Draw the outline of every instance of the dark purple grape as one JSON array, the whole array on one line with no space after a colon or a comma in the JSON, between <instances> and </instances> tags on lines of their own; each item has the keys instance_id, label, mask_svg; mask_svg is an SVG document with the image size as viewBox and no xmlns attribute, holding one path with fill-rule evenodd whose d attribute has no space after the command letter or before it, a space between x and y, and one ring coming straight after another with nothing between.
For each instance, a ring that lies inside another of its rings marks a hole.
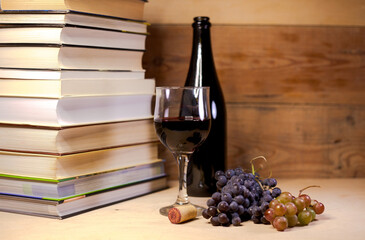
<instances>
[{"instance_id":1,"label":"dark purple grape","mask_svg":"<svg viewBox=\"0 0 365 240\"><path fill-rule=\"evenodd\" d=\"M248 213L251 215L253 215L253 210L254 206L252 204L249 208L248 206Z\"/></svg>"},{"instance_id":2,"label":"dark purple grape","mask_svg":"<svg viewBox=\"0 0 365 240\"><path fill-rule=\"evenodd\" d=\"M204 209L202 212L202 216L207 219L209 219L211 216L207 213L207 209Z\"/></svg>"},{"instance_id":3,"label":"dark purple grape","mask_svg":"<svg viewBox=\"0 0 365 240\"><path fill-rule=\"evenodd\" d=\"M220 192L216 192L212 194L212 199L213 199L217 202L215 203L219 203L221 200L221 193Z\"/></svg>"},{"instance_id":4,"label":"dark purple grape","mask_svg":"<svg viewBox=\"0 0 365 240\"><path fill-rule=\"evenodd\" d=\"M208 199L206 204L208 205L206 206L216 206L216 201L214 199L210 198L211 199Z\"/></svg>"},{"instance_id":5,"label":"dark purple grape","mask_svg":"<svg viewBox=\"0 0 365 240\"><path fill-rule=\"evenodd\" d=\"M221 212L228 212L229 210L229 204L227 202L223 201L221 201L218 205L218 210Z\"/></svg>"},{"instance_id":6,"label":"dark purple grape","mask_svg":"<svg viewBox=\"0 0 365 240\"><path fill-rule=\"evenodd\" d=\"M248 189L251 189L252 182L249 180L245 180L244 182L244 186Z\"/></svg>"},{"instance_id":7,"label":"dark purple grape","mask_svg":"<svg viewBox=\"0 0 365 240\"><path fill-rule=\"evenodd\" d=\"M250 201L247 197L246 199L245 197L244 202L242 205L246 208L248 208L250 205Z\"/></svg>"},{"instance_id":8,"label":"dark purple grape","mask_svg":"<svg viewBox=\"0 0 365 240\"><path fill-rule=\"evenodd\" d=\"M262 196L269 195L271 196L271 194L270 190L265 190L265 192L264 190L262 194L264 195Z\"/></svg>"},{"instance_id":9,"label":"dark purple grape","mask_svg":"<svg viewBox=\"0 0 365 240\"><path fill-rule=\"evenodd\" d=\"M223 193L221 196L221 200L227 202L227 203L231 203L232 199L232 198L231 194L227 193Z\"/></svg>"},{"instance_id":10,"label":"dark purple grape","mask_svg":"<svg viewBox=\"0 0 365 240\"><path fill-rule=\"evenodd\" d=\"M225 172L225 176L229 179L235 175L235 171L231 169L230 169Z\"/></svg>"},{"instance_id":11,"label":"dark purple grape","mask_svg":"<svg viewBox=\"0 0 365 240\"><path fill-rule=\"evenodd\" d=\"M272 189L272 197L274 198L278 197L281 193L281 189L279 188L276 188Z\"/></svg>"},{"instance_id":12,"label":"dark purple grape","mask_svg":"<svg viewBox=\"0 0 365 240\"><path fill-rule=\"evenodd\" d=\"M271 195L265 195L264 194L263 199L265 202L270 202L273 198L272 199Z\"/></svg>"},{"instance_id":13,"label":"dark purple grape","mask_svg":"<svg viewBox=\"0 0 365 240\"><path fill-rule=\"evenodd\" d=\"M260 221L264 224L270 224L270 223L263 215L260 219Z\"/></svg>"},{"instance_id":14,"label":"dark purple grape","mask_svg":"<svg viewBox=\"0 0 365 240\"><path fill-rule=\"evenodd\" d=\"M249 190L246 188L245 190L244 188L243 195L245 198L249 198L251 194Z\"/></svg>"},{"instance_id":15,"label":"dark purple grape","mask_svg":"<svg viewBox=\"0 0 365 240\"><path fill-rule=\"evenodd\" d=\"M235 212L231 213L231 217L230 215L231 219L232 219L236 217L239 217L239 213L238 212Z\"/></svg>"},{"instance_id":16,"label":"dark purple grape","mask_svg":"<svg viewBox=\"0 0 365 240\"><path fill-rule=\"evenodd\" d=\"M238 208L237 212L240 216L244 214L245 212L245 208L241 205L239 205Z\"/></svg>"},{"instance_id":17,"label":"dark purple grape","mask_svg":"<svg viewBox=\"0 0 365 240\"><path fill-rule=\"evenodd\" d=\"M243 205L244 201L244 197L242 195L238 195L236 196L235 196L233 200L237 202L239 205Z\"/></svg>"},{"instance_id":18,"label":"dark purple grape","mask_svg":"<svg viewBox=\"0 0 365 240\"><path fill-rule=\"evenodd\" d=\"M226 185L227 181L227 180L226 176L222 175L218 176L218 179L216 184L222 187Z\"/></svg>"},{"instance_id":19,"label":"dark purple grape","mask_svg":"<svg viewBox=\"0 0 365 240\"><path fill-rule=\"evenodd\" d=\"M258 217L262 215L261 211L261 207L255 206L254 206L252 210L252 215L256 216L257 217Z\"/></svg>"},{"instance_id":20,"label":"dark purple grape","mask_svg":"<svg viewBox=\"0 0 365 240\"><path fill-rule=\"evenodd\" d=\"M246 177L245 173L243 173L238 176L243 182L246 178Z\"/></svg>"},{"instance_id":21,"label":"dark purple grape","mask_svg":"<svg viewBox=\"0 0 365 240\"><path fill-rule=\"evenodd\" d=\"M214 226L220 226L220 222L218 221L218 217L216 216L217 217L212 217L210 220L211 224Z\"/></svg>"},{"instance_id":22,"label":"dark purple grape","mask_svg":"<svg viewBox=\"0 0 365 240\"><path fill-rule=\"evenodd\" d=\"M241 225L241 221L240 217L234 217L232 220L232 224L235 226L240 226Z\"/></svg>"},{"instance_id":23,"label":"dark purple grape","mask_svg":"<svg viewBox=\"0 0 365 240\"><path fill-rule=\"evenodd\" d=\"M268 178L267 181L267 185L271 188L275 187L277 184L277 183L276 179L272 178Z\"/></svg>"},{"instance_id":24,"label":"dark purple grape","mask_svg":"<svg viewBox=\"0 0 365 240\"><path fill-rule=\"evenodd\" d=\"M227 185L223 187L221 191L221 195L225 193L227 193L231 195L232 195L232 193L231 186L229 185Z\"/></svg>"},{"instance_id":25,"label":"dark purple grape","mask_svg":"<svg viewBox=\"0 0 365 240\"><path fill-rule=\"evenodd\" d=\"M229 220L228 216L224 213L220 213L218 216L218 219L219 223L224 224L228 223L229 221Z\"/></svg>"},{"instance_id":26,"label":"dark purple grape","mask_svg":"<svg viewBox=\"0 0 365 240\"><path fill-rule=\"evenodd\" d=\"M265 212L269 207L269 202L263 202L260 207L261 207L261 213L264 214Z\"/></svg>"},{"instance_id":27,"label":"dark purple grape","mask_svg":"<svg viewBox=\"0 0 365 240\"><path fill-rule=\"evenodd\" d=\"M235 171L235 175L239 176L239 175L244 173L242 168L236 168Z\"/></svg>"},{"instance_id":28,"label":"dark purple grape","mask_svg":"<svg viewBox=\"0 0 365 240\"><path fill-rule=\"evenodd\" d=\"M208 208L207 211L208 215L211 215L209 216L214 217L217 213L217 208L213 206L212 206Z\"/></svg>"},{"instance_id":29,"label":"dark purple grape","mask_svg":"<svg viewBox=\"0 0 365 240\"><path fill-rule=\"evenodd\" d=\"M218 177L222 175L226 175L225 174L223 171L219 170L217 171L216 171L215 175L215 179L218 180Z\"/></svg>"},{"instance_id":30,"label":"dark purple grape","mask_svg":"<svg viewBox=\"0 0 365 240\"><path fill-rule=\"evenodd\" d=\"M240 189L238 184L234 184L232 187L232 196L236 196L240 194L239 188Z\"/></svg>"},{"instance_id":31,"label":"dark purple grape","mask_svg":"<svg viewBox=\"0 0 365 240\"><path fill-rule=\"evenodd\" d=\"M239 204L238 206L237 202L233 201L230 203L230 211L234 212L238 211L238 208Z\"/></svg>"},{"instance_id":32,"label":"dark purple grape","mask_svg":"<svg viewBox=\"0 0 365 240\"><path fill-rule=\"evenodd\" d=\"M261 219L260 221L261 217L259 217L259 218L255 216L252 216L251 219L255 224L257 224L261 223Z\"/></svg>"}]
</instances>

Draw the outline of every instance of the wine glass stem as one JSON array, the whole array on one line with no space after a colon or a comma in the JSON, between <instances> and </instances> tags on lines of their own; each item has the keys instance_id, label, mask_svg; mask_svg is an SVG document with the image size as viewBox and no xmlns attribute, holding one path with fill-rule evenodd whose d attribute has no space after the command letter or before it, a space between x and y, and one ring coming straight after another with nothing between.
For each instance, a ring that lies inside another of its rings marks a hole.
<instances>
[{"instance_id":1,"label":"wine glass stem","mask_svg":"<svg viewBox=\"0 0 365 240\"><path fill-rule=\"evenodd\" d=\"M179 191L176 203L180 205L189 203L187 191L187 169L189 161L189 155L187 154L176 154L175 157L177 161L178 165L179 173L178 178L179 176Z\"/></svg>"}]
</instances>

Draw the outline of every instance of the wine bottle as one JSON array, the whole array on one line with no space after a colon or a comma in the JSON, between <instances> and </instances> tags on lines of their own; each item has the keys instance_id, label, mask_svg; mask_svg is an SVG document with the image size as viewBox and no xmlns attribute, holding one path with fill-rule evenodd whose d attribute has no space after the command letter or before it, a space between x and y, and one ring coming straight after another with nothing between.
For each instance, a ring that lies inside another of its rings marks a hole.
<instances>
[{"instance_id":1,"label":"wine bottle","mask_svg":"<svg viewBox=\"0 0 365 240\"><path fill-rule=\"evenodd\" d=\"M188 166L188 171L187 188L189 196L210 196L216 189L214 175L216 171L220 170L225 171L226 153L226 112L224 99L222 90L216 73L211 45L210 32L210 26L209 17L195 17L193 25L193 41L192 52L189 69L186 80L185 86L193 86L197 87L206 86L210 87L211 127L210 133L204 143L196 149L192 156Z\"/></svg>"}]
</instances>

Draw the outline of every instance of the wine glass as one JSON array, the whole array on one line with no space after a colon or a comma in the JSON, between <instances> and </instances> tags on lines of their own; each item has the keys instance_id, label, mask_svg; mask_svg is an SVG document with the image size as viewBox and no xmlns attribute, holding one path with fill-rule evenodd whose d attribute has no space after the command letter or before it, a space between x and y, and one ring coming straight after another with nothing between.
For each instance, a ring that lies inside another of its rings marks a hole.
<instances>
[{"instance_id":1,"label":"wine glass","mask_svg":"<svg viewBox=\"0 0 365 240\"><path fill-rule=\"evenodd\" d=\"M179 190L176 202L172 205L159 209L162 215L167 216L170 209L179 205L191 204L189 201L187 191L187 167L191 155L198 146L203 143L209 134L211 123L211 115L209 101L209 87L156 87L156 101L154 115L154 123L156 132L160 140L172 153L177 162L178 167ZM201 216L201 211L205 208L194 205L197 209L197 214Z\"/></svg>"}]
</instances>

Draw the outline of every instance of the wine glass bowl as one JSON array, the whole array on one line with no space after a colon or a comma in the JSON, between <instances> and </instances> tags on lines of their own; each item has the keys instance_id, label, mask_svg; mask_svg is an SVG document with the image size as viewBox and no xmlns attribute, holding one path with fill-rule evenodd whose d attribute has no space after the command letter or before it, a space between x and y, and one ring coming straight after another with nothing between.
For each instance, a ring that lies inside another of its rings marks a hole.
<instances>
[{"instance_id":1,"label":"wine glass bowl","mask_svg":"<svg viewBox=\"0 0 365 240\"><path fill-rule=\"evenodd\" d=\"M189 159L191 155L198 146L203 143L209 134L211 123L211 117L209 101L209 87L156 87L156 101L154 115L154 123L156 132L162 144L172 152L178 164L179 189L179 193L175 204L165 207L160 209L160 213L167 216L169 209L176 205L190 204L187 193L186 176ZM198 207L198 215L201 214L201 207Z\"/></svg>"}]
</instances>

